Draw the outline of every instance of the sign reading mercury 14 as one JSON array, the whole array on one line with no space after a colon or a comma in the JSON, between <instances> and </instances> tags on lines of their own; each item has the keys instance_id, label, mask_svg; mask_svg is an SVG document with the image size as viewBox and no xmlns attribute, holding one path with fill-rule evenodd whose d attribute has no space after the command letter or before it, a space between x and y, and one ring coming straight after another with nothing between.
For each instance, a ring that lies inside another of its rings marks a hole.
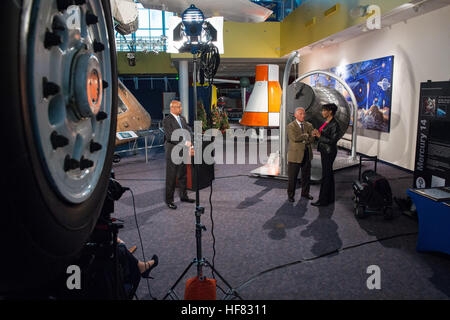
<instances>
[{"instance_id":1,"label":"sign reading mercury 14","mask_svg":"<svg viewBox=\"0 0 450 320\"><path fill-rule=\"evenodd\" d=\"M450 82L429 82L421 83L420 93L419 112L417 135L416 152L414 176L414 188L425 188L445 186L450 186L450 86Z\"/></svg>"}]
</instances>

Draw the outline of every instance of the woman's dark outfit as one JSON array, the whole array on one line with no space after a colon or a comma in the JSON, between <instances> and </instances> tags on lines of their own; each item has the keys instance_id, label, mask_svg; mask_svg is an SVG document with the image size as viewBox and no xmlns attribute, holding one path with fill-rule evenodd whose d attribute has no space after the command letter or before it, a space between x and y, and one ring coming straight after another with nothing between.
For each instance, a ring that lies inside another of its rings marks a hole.
<instances>
[{"instance_id":1,"label":"woman's dark outfit","mask_svg":"<svg viewBox=\"0 0 450 320\"><path fill-rule=\"evenodd\" d=\"M320 204L325 205L335 202L335 187L333 169L333 163L337 154L337 141L339 140L340 132L340 128L338 122L333 118L330 122L322 127L321 134L318 143L318 150L321 154L322 174L322 179L319 198L318 201Z\"/></svg>"}]
</instances>

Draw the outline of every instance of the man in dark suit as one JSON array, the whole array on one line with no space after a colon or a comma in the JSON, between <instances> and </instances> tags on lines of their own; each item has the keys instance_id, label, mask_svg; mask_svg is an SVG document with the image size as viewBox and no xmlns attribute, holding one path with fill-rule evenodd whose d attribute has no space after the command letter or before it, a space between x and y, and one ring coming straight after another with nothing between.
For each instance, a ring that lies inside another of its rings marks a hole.
<instances>
[{"instance_id":1,"label":"man in dark suit","mask_svg":"<svg viewBox=\"0 0 450 320\"><path fill-rule=\"evenodd\" d=\"M172 158L172 151L174 147L180 144L183 146L183 153L188 152L191 157L193 154L193 147L191 142L192 132L185 118L181 115L182 109L181 101L173 100L170 105L170 114L165 117L163 121L163 125L165 136L166 171L166 192L165 199L167 206L171 209L176 209L177 207L174 203L174 193L177 179L178 179L180 199L183 202L193 203L196 200L189 199L186 191L187 177L187 172L185 163L175 164ZM172 135L175 130L180 128L185 130L185 134L177 139L173 138Z\"/></svg>"},{"instance_id":2,"label":"man in dark suit","mask_svg":"<svg viewBox=\"0 0 450 320\"><path fill-rule=\"evenodd\" d=\"M305 120L305 109L300 107L295 109L294 117L297 118L287 126L287 130L289 143L288 152L288 200L293 203L298 175L301 168L301 177L302 191L301 196L311 200L314 198L309 194L310 187L311 163L313 156L311 144L314 140L312 133L313 131L313 125Z\"/></svg>"}]
</instances>

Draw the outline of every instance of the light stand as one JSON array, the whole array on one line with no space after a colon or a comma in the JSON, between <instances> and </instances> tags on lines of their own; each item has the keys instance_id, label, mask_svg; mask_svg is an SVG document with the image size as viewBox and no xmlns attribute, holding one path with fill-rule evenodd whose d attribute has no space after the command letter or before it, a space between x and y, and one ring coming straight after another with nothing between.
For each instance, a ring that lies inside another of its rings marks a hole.
<instances>
[{"instance_id":1,"label":"light stand","mask_svg":"<svg viewBox=\"0 0 450 320\"><path fill-rule=\"evenodd\" d=\"M205 265L211 268L212 272L218 276L229 289L225 294L223 300L229 300L233 297L237 297L242 300L242 298L230 285L210 263L210 262L202 256L202 243L201 239L202 235L202 231L206 231L206 227L201 224L201 215L205 212L204 207L200 206L198 171L199 167L194 160L193 164L196 184L196 207L195 211L196 237L196 250L197 254L195 259L191 262L169 290L169 292L164 296L163 300L167 299L169 296L173 299L179 299L174 290L175 288L191 267L196 263L197 271L197 277L201 282L208 281L203 275L203 266ZM197 104L196 79L197 67L196 69L197 60L196 53L194 53L193 64L193 74L194 96L193 96L195 112L195 120L197 117ZM199 141L201 147L202 135L194 137L195 147ZM207 299L209 297L202 296L201 292L196 296L200 299ZM196 152L202 152L202 147L196 149ZM215 293L215 281L214 283L214 295Z\"/></svg>"},{"instance_id":2,"label":"light stand","mask_svg":"<svg viewBox=\"0 0 450 320\"><path fill-rule=\"evenodd\" d=\"M164 297L163 300L167 299L170 296L172 300L179 299L174 290L175 288L185 275L192 266L196 263L197 269L197 278L201 281L207 281L203 275L203 266L205 265L211 268L212 272L216 274L223 282L229 289L224 296L223 300L229 300L233 297L237 297L242 300L242 298L221 275L210 263L208 260L203 257L202 252L202 231L206 231L206 227L201 224L201 216L204 212L204 207L200 207L200 201L198 183L198 165L194 163L195 176L197 184L196 185L196 207L195 211L196 231L196 250L197 254L195 259L190 263L184 271L179 277L169 291ZM202 299L201 293L197 295ZM205 296L202 298L206 300ZM215 290L215 284L214 287Z\"/></svg>"},{"instance_id":3,"label":"light stand","mask_svg":"<svg viewBox=\"0 0 450 320\"><path fill-rule=\"evenodd\" d=\"M193 53L193 95L194 113L194 119L197 120L197 53L195 53L197 52Z\"/></svg>"}]
</instances>

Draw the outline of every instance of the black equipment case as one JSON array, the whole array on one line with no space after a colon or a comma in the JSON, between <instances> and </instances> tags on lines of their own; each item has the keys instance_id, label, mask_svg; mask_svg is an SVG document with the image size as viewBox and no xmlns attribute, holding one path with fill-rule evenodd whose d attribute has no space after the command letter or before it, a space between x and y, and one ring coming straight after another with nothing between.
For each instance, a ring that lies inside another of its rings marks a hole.
<instances>
[{"instance_id":1,"label":"black equipment case","mask_svg":"<svg viewBox=\"0 0 450 320\"><path fill-rule=\"evenodd\" d=\"M382 213L385 219L392 219L393 215L392 202L392 192L389 183L386 178L376 172L377 157L360 156L359 181L354 181L353 184L354 198L353 196L354 204L354 213L357 218L364 218L369 213ZM362 161L375 161L374 170L366 170L361 174L361 165Z\"/></svg>"}]
</instances>

